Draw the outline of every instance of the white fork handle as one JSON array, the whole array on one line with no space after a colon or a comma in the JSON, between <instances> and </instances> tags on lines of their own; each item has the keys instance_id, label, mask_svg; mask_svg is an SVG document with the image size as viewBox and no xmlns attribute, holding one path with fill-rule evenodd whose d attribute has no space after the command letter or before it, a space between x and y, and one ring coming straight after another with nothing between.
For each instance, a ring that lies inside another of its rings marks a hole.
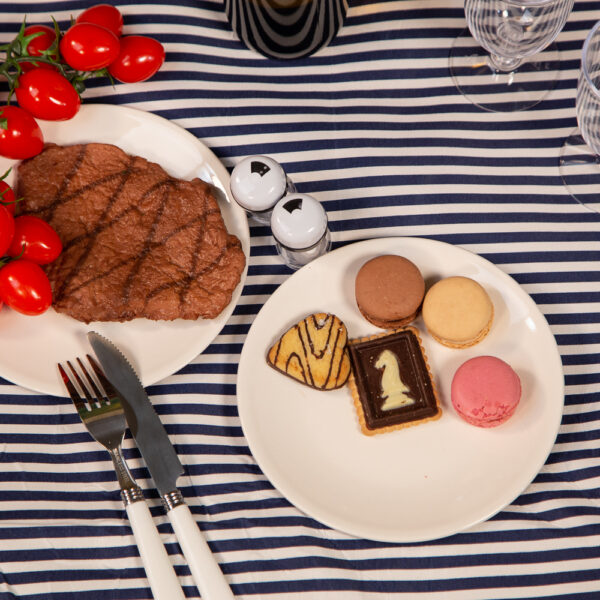
<instances>
[{"instance_id":1,"label":"white fork handle","mask_svg":"<svg viewBox=\"0 0 600 600\"><path fill-rule=\"evenodd\" d=\"M234 596L218 564L189 509L186 504L180 504L167 512L179 543L193 576L194 580L203 600L233 600Z\"/></svg>"},{"instance_id":2,"label":"white fork handle","mask_svg":"<svg viewBox=\"0 0 600 600\"><path fill-rule=\"evenodd\" d=\"M185 600L185 596L164 545L160 537L146 502L142 500L135 502L126 506L126 510L153 595L155 600Z\"/></svg>"}]
</instances>

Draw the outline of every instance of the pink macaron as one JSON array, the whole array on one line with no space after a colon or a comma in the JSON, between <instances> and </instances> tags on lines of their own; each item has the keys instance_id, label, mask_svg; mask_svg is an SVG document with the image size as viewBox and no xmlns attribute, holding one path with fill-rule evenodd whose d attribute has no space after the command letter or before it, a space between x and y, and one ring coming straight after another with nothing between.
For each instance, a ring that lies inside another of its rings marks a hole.
<instances>
[{"instance_id":1,"label":"pink macaron","mask_svg":"<svg viewBox=\"0 0 600 600\"><path fill-rule=\"evenodd\" d=\"M511 366L502 360L493 356L479 356L466 361L457 370L454 376L451 387L451 400L456 411L464 420L473 425L489 428L497 426L507 421L514 413L521 397L521 384L518 376Z\"/></svg>"}]
</instances>

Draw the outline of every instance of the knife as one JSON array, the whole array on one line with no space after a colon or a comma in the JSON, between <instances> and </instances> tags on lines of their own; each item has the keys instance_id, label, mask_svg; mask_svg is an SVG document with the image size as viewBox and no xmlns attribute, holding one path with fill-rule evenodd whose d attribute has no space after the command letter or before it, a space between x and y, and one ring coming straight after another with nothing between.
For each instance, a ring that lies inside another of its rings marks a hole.
<instances>
[{"instance_id":1,"label":"knife","mask_svg":"<svg viewBox=\"0 0 600 600\"><path fill-rule=\"evenodd\" d=\"M221 570L189 509L176 485L176 481L184 470L175 450L134 369L119 349L110 341L96 332L88 332L88 339L109 380L125 399L124 408L129 427L160 494L176 536L191 570L195 582L203 600L233 600L234 596Z\"/></svg>"}]
</instances>

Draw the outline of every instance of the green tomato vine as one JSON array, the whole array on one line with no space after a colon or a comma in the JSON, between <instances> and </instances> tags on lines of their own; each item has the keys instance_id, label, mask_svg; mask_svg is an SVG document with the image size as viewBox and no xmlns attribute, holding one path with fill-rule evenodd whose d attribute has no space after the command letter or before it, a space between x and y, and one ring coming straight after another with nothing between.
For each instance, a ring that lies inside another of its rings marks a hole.
<instances>
[{"instance_id":1,"label":"green tomato vine","mask_svg":"<svg viewBox=\"0 0 600 600\"><path fill-rule=\"evenodd\" d=\"M85 81L90 78L106 76L114 83L106 68L96 71L78 71L69 66L60 56L59 45L62 33L55 19L52 18L55 35L55 39L48 49L41 51L41 55L31 55L28 51L28 46L32 40L42 35L44 32L36 32L25 36L26 22L25 18L17 35L10 43L0 45L0 52L5 54L4 60L0 65L0 78L4 77L7 81L9 89L7 104L9 104L16 88L19 84L19 78L23 72L21 63L30 63L36 66L42 63L53 67L70 82L80 96L85 90Z\"/></svg>"}]
</instances>

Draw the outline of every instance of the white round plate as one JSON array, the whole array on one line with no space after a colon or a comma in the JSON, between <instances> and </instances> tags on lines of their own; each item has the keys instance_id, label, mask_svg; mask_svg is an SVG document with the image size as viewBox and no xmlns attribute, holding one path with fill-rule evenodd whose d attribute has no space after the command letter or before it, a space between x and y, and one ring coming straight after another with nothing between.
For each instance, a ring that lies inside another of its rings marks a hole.
<instances>
[{"instance_id":1,"label":"white round plate","mask_svg":"<svg viewBox=\"0 0 600 600\"><path fill-rule=\"evenodd\" d=\"M216 319L195 321L177 320L170 322L139 319L123 323L83 323L49 309L46 313L34 317L21 315L5 306L0 311L0 329L2 336L0 347L0 377L37 392L59 396L66 394L55 363L84 355L91 350L86 337L87 331L94 330L109 338L132 360L144 386L150 385L168 376L187 364L206 348L221 330L231 314L240 296L246 274L245 270L229 304ZM228 230L240 239L245 254L249 257L249 231L245 212L229 198L229 174L217 157L190 132L154 114L123 106L83 105L73 120L59 122L39 121L45 141L64 145L93 142L114 144L126 152L140 156L159 164L171 175L188 180L197 177L216 186L220 207ZM15 162L0 158L0 171L4 172ZM7 182L13 183L15 174L13 170Z\"/></svg>"},{"instance_id":2,"label":"white round plate","mask_svg":"<svg viewBox=\"0 0 600 600\"><path fill-rule=\"evenodd\" d=\"M348 245L326 255L300 269L276 290L256 317L242 351L237 380L238 405L243 430L256 461L273 485L295 506L326 525L361 538L391 542L416 542L440 538L463 530L488 518L513 501L536 476L553 446L562 415L564 382L560 355L546 321L530 297L506 274L483 258L455 246L420 238L382 238ZM370 258L387 253L403 255L419 266L428 286L444 276L461 275L473 278L485 286L495 306L495 318L489 335L477 345L461 351L441 346L426 333L420 316L416 321L440 396L443 412L440 420L370 437L361 433L348 386L334 391L316 391L268 367L265 357L270 346L292 325L314 311L334 313L346 324L350 339L381 332L362 317L355 302L354 283L358 268ZM512 419L495 429L472 427L457 416L451 405L449 393L452 376L462 362L477 355L496 355L511 364L520 377L524 394Z\"/></svg>"}]
</instances>

